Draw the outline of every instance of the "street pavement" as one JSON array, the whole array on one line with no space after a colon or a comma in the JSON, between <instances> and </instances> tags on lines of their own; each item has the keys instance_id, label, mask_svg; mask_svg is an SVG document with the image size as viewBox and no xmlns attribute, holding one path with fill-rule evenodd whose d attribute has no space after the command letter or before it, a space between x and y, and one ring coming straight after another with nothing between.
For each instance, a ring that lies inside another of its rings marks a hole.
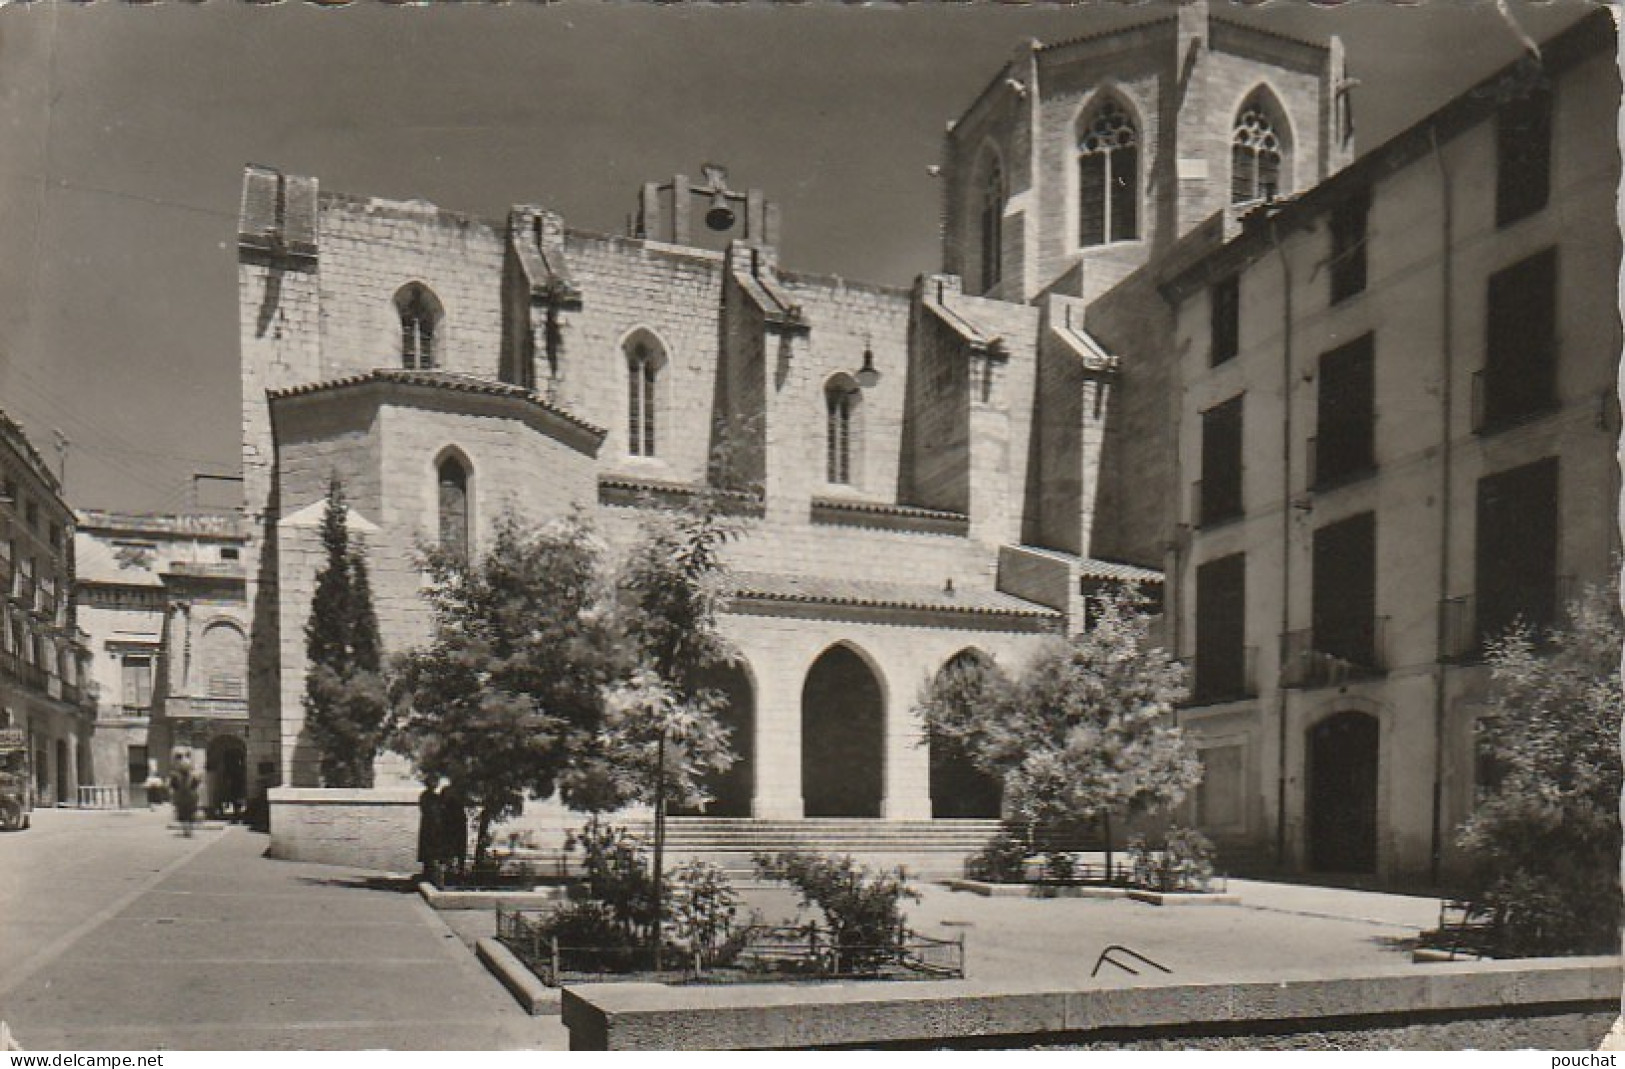
<instances>
[{"instance_id":1,"label":"street pavement","mask_svg":"<svg viewBox=\"0 0 1625 1069\"><path fill-rule=\"evenodd\" d=\"M265 859L266 837L239 827L200 831L190 840L169 827L163 812L85 812L45 810L35 812L33 830L0 836L0 1015L23 1048L36 1050L245 1049L565 1049L568 1039L557 1017L529 1017L408 886L354 870Z\"/></svg>"},{"instance_id":2,"label":"street pavement","mask_svg":"<svg viewBox=\"0 0 1625 1069\"><path fill-rule=\"evenodd\" d=\"M42 810L30 831L0 835L0 1016L25 1048L36 1050L256 1049L566 1049L568 1038L557 1017L529 1017L475 960L470 945L493 924L490 913L434 914L404 882L350 869L266 859L266 837L235 826L182 837L163 813ZM993 898L922 886L922 901L906 906L912 927L928 935L966 938L969 979L993 983L1113 986L1410 971L1409 942L1437 919L1437 899L1236 879L1229 885L1242 904L1160 907L1125 900ZM1173 970L1166 975L1142 966L1138 977L1108 966L1092 977L1097 957L1110 944L1126 945ZM747 902L771 921L794 914L797 902L786 889L748 890Z\"/></svg>"}]
</instances>

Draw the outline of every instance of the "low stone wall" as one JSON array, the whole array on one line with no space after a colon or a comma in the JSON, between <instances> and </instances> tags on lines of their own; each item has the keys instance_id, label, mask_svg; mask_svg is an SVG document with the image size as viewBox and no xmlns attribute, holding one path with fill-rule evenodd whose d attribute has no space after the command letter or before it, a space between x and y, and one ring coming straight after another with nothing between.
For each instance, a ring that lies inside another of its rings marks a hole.
<instances>
[{"instance_id":1,"label":"low stone wall","mask_svg":"<svg viewBox=\"0 0 1625 1069\"><path fill-rule=\"evenodd\" d=\"M355 789L277 787L269 791L272 857L402 873L420 871L416 852L421 786L410 785ZM567 811L555 801L529 802L523 815L493 828L494 842L500 846L517 834L543 853L563 850L568 833L584 825L586 816ZM609 823L634 826L648 823L648 813L641 809L629 809L606 817ZM474 847L473 828L469 834L469 850Z\"/></svg>"},{"instance_id":2,"label":"low stone wall","mask_svg":"<svg viewBox=\"0 0 1625 1069\"><path fill-rule=\"evenodd\" d=\"M1350 977L1054 989L956 981L888 984L687 986L648 984L593 985L564 988L562 1014L572 1050L754 1049L935 1044L1008 1038L1010 1046L1134 1030L1177 1029L1186 1035L1250 1026L1277 1032L1313 1032L1355 1017L1374 1025L1539 1012L1554 1015L1615 1009L1621 988L1620 959L1594 957L1395 967Z\"/></svg>"},{"instance_id":3,"label":"low stone wall","mask_svg":"<svg viewBox=\"0 0 1625 1069\"><path fill-rule=\"evenodd\" d=\"M280 787L269 790L271 840L269 855L280 859L322 863L388 872L414 872L420 868L416 856L419 815L417 800L422 788L402 787L358 789Z\"/></svg>"}]
</instances>

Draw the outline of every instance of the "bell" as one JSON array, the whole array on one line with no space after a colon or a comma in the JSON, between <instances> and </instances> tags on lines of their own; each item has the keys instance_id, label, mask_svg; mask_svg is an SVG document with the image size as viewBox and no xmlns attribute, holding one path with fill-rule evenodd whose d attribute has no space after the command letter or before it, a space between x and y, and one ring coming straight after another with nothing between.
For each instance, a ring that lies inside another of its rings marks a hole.
<instances>
[{"instance_id":1,"label":"bell","mask_svg":"<svg viewBox=\"0 0 1625 1069\"><path fill-rule=\"evenodd\" d=\"M705 221L707 226L714 231L723 232L732 228L736 219L735 213L728 201L728 197L723 189L719 188L714 191L710 208L706 212Z\"/></svg>"}]
</instances>

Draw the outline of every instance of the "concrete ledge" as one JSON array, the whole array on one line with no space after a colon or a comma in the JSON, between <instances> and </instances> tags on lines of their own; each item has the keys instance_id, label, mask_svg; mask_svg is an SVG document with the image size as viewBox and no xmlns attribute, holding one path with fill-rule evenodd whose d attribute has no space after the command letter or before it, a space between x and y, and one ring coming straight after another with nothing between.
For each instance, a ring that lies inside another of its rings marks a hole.
<instances>
[{"instance_id":1,"label":"concrete ledge","mask_svg":"<svg viewBox=\"0 0 1625 1069\"><path fill-rule=\"evenodd\" d=\"M942 880L940 884L952 890L968 892L986 897L1057 898L1084 898L1117 899L1131 897L1132 892L1125 888L1102 886L1074 885L1055 885L1032 883L998 883L976 880L955 878Z\"/></svg>"},{"instance_id":2,"label":"concrete ledge","mask_svg":"<svg viewBox=\"0 0 1625 1069\"><path fill-rule=\"evenodd\" d=\"M555 887L536 890L441 890L426 882L419 882L416 887L420 895L429 906L437 910L495 910L499 908L514 910L546 908L565 901L567 894L564 887Z\"/></svg>"},{"instance_id":3,"label":"concrete ledge","mask_svg":"<svg viewBox=\"0 0 1625 1069\"><path fill-rule=\"evenodd\" d=\"M1412 950L1412 960L1418 963L1473 962L1487 960L1474 953L1462 951L1454 952L1432 948L1418 947Z\"/></svg>"},{"instance_id":4,"label":"concrete ledge","mask_svg":"<svg viewBox=\"0 0 1625 1069\"><path fill-rule=\"evenodd\" d=\"M530 1015L556 1015L560 1013L561 998L559 989L547 987L504 945L492 937L477 939L475 950L477 957L502 983Z\"/></svg>"},{"instance_id":5,"label":"concrete ledge","mask_svg":"<svg viewBox=\"0 0 1625 1069\"><path fill-rule=\"evenodd\" d=\"M952 878L941 881L941 885L951 890L968 892L985 897L1027 897L1029 893L1028 885L1022 884L996 883L969 879Z\"/></svg>"},{"instance_id":6,"label":"concrete ledge","mask_svg":"<svg viewBox=\"0 0 1625 1069\"><path fill-rule=\"evenodd\" d=\"M1299 1031L1319 1030L1329 1020L1352 1018L1413 1024L1419 1016L1488 1016L1533 1006L1559 1013L1617 1006L1621 984L1620 960L1614 956L1392 967L1345 978L1310 977L1178 985L1088 986L1071 989L982 984L974 981L670 987L646 983L565 987L561 1010L572 1050L762 1049L938 1043L973 1037L1032 1037L1122 1029L1180 1028L1184 1032L1249 1024Z\"/></svg>"},{"instance_id":7,"label":"concrete ledge","mask_svg":"<svg viewBox=\"0 0 1625 1069\"><path fill-rule=\"evenodd\" d=\"M1213 892L1163 892L1137 889L1129 891L1127 897L1133 900L1159 906L1235 905L1240 903L1240 897L1234 894Z\"/></svg>"}]
</instances>

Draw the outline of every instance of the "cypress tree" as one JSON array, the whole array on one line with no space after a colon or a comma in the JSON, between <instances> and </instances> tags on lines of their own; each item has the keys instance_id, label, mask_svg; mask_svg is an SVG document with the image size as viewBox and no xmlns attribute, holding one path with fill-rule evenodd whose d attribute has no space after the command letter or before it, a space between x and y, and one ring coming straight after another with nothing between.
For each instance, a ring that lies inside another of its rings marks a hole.
<instances>
[{"instance_id":1,"label":"cypress tree","mask_svg":"<svg viewBox=\"0 0 1625 1069\"><path fill-rule=\"evenodd\" d=\"M318 752L322 783L329 787L371 787L373 778L372 762L379 748L387 706L380 674L381 647L366 565L361 551L350 546L344 489L336 476L332 479L322 525L322 541L326 560L316 579L307 629L307 671L304 701L307 731Z\"/></svg>"}]
</instances>

